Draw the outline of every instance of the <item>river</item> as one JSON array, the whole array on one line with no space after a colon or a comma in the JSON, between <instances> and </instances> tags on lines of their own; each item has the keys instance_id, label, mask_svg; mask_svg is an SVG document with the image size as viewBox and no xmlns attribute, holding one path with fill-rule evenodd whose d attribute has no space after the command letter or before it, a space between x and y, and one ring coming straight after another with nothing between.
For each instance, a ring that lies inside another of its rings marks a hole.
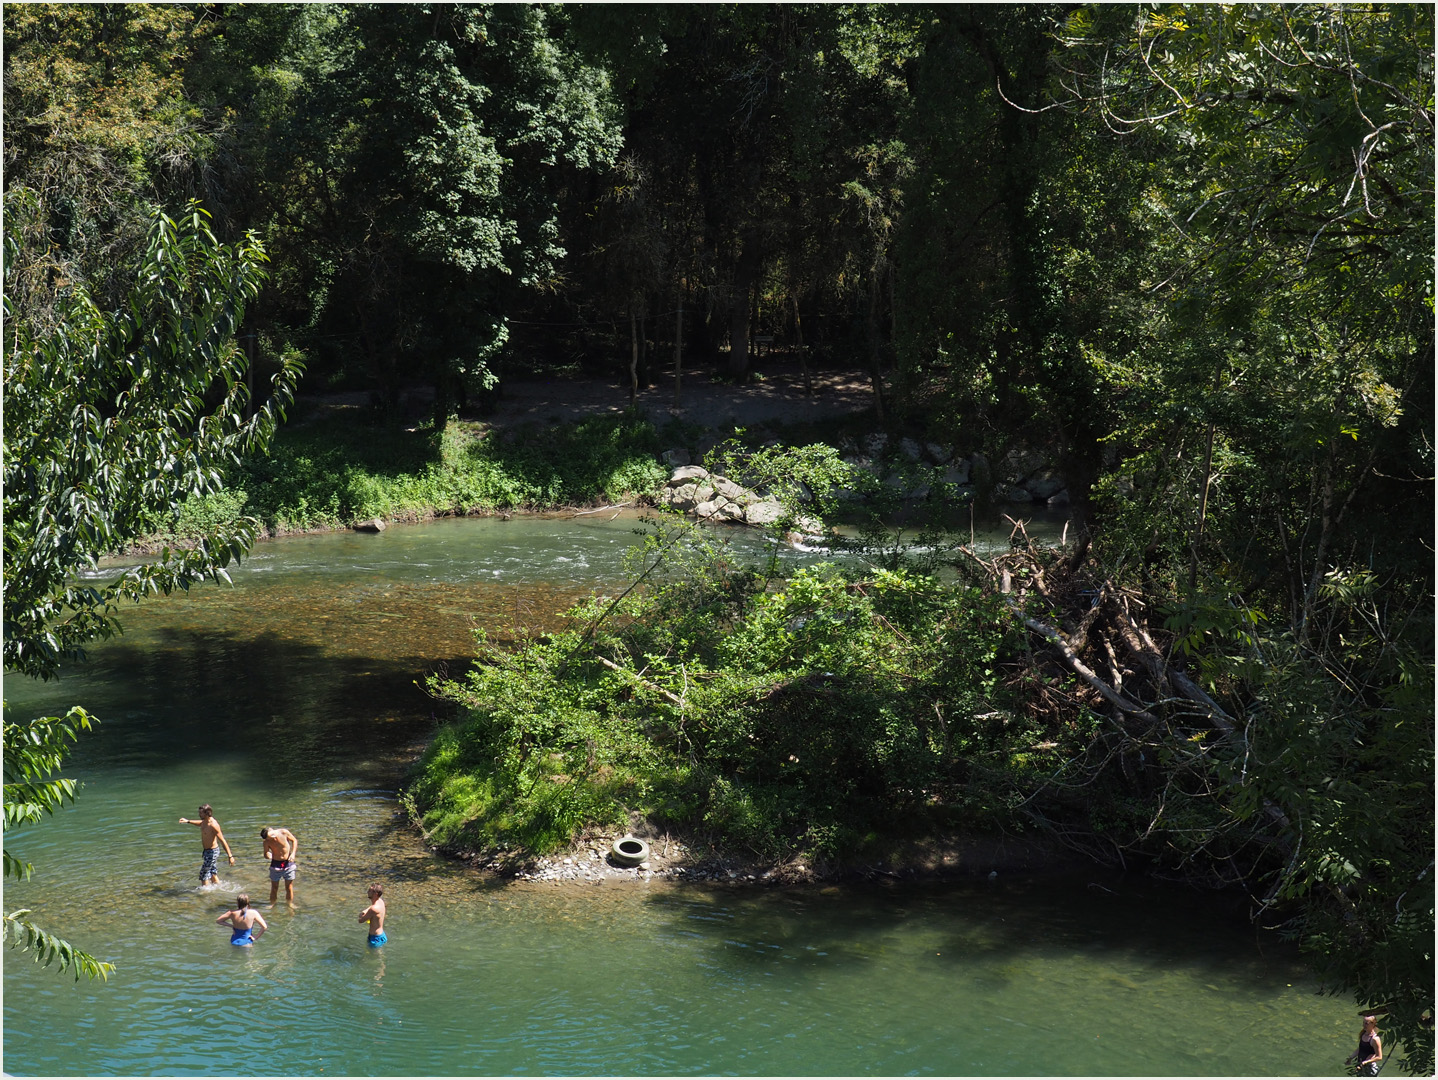
<instances>
[{"instance_id":1,"label":"river","mask_svg":"<svg viewBox=\"0 0 1438 1080\"><path fill-rule=\"evenodd\" d=\"M78 743L66 772L85 784L77 803L41 825L12 833L6 845L37 867L30 883L7 883L4 908L32 907L42 925L118 966L108 983L75 982L5 952L3 1068L13 1075L1333 1075L1357 1038L1354 1006L1323 994L1289 945L1253 928L1233 902L1112 872L943 884L748 889L655 881L573 885L495 882L430 853L396 817L395 793L405 768L434 727L437 709L419 685L429 671L462 671L474 627L549 626L572 600L621 582L636 522L604 516L437 521L371 535L340 533L262 543L225 585L210 585L123 611L124 632L54 684L6 678L7 708L18 718L85 704L103 723ZM258 828L287 825L301 840L295 908L261 906L273 929L252 949L235 949L215 921L241 888L268 897ZM176 821L210 802L238 859L216 889L200 888L197 831ZM356 918L370 880L385 882L390 944L369 950Z\"/></svg>"}]
</instances>

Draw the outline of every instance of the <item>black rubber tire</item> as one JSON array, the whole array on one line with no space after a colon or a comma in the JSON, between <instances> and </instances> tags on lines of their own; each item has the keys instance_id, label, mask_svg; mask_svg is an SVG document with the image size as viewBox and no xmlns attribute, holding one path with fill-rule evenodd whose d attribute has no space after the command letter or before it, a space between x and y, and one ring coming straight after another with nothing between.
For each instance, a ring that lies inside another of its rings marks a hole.
<instances>
[{"instance_id":1,"label":"black rubber tire","mask_svg":"<svg viewBox=\"0 0 1438 1080\"><path fill-rule=\"evenodd\" d=\"M611 850L611 857L613 861L622 866L637 866L650 858L650 848L647 842L632 836L626 836L614 841Z\"/></svg>"}]
</instances>

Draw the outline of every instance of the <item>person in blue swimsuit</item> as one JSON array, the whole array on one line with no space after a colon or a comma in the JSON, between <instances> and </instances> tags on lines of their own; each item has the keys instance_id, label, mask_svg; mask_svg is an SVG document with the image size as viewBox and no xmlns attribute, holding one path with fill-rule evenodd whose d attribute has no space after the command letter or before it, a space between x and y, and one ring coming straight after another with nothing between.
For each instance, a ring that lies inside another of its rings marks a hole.
<instances>
[{"instance_id":1,"label":"person in blue swimsuit","mask_svg":"<svg viewBox=\"0 0 1438 1080\"><path fill-rule=\"evenodd\" d=\"M362 923L368 922L368 944L372 947L382 947L388 940L384 930L384 922L386 914L386 904L383 898L383 887L377 883L369 886L367 893L370 904L359 914L358 921Z\"/></svg>"},{"instance_id":2,"label":"person in blue swimsuit","mask_svg":"<svg viewBox=\"0 0 1438 1080\"><path fill-rule=\"evenodd\" d=\"M231 945L250 947L268 928L263 916L249 906L250 902L247 894L242 893L237 896L237 908L226 912L216 920L218 924L229 925L232 930Z\"/></svg>"}]
</instances>

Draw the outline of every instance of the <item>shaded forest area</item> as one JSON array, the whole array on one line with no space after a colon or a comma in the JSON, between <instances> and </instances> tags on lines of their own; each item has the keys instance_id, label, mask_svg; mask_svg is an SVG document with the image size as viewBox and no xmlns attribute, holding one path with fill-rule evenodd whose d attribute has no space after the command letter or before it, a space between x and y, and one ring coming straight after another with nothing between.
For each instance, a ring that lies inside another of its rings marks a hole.
<instances>
[{"instance_id":1,"label":"shaded forest area","mask_svg":"<svg viewBox=\"0 0 1438 1080\"><path fill-rule=\"evenodd\" d=\"M1433 987L1433 19L1426 5L91 5L23 4L4 7L6 660L45 667L108 624L59 583L84 560L134 536L144 495L96 496L107 524L70 548L41 523L84 488L63 465L83 443L98 476L137 444L71 438L55 403L86 392L96 432L183 365L188 395L218 402L215 438L232 457L263 447L291 390L368 390L382 427L410 386L432 388L434 432L527 374L619 373L635 387L692 370L743 382L762 348L870 373L874 429L925 435L995 461L1021 447L1052 461L1072 499L1071 543L988 558L956 551L957 585L900 565L852 581L821 574L782 583L713 566L634 598L623 627L604 625L488 659L467 691L472 723L439 741L455 770L494 760L487 793L589 791L588 813L641 789L731 837L823 848L897 816L956 815L967 824L1018 815L1098 857L1131 858L1251 888L1257 910L1300 936L1335 988L1381 1010L1412 1071L1431 1072ZM131 336L77 351L79 315L133 311ZM565 784L539 785L530 717L566 761ZM145 305L159 304L168 350L144 351ZM87 613L49 650L44 627L69 606ZM166 489L165 499L215 488L215 471ZM152 590L212 569L203 551ZM654 738L684 748L680 765L656 765ZM842 780L848 816L816 817ZM816 753L852 764L843 777L809 766ZM473 822L473 805L416 807ZM425 779L436 801L453 773ZM707 699L687 696L701 668Z\"/></svg>"}]
</instances>

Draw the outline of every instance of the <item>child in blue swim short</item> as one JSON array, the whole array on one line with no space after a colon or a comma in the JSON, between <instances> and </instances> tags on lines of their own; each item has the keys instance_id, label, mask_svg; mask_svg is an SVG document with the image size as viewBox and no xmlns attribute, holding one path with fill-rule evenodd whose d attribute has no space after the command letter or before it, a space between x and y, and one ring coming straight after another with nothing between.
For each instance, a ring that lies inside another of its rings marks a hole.
<instances>
[{"instance_id":1,"label":"child in blue swim short","mask_svg":"<svg viewBox=\"0 0 1438 1080\"><path fill-rule=\"evenodd\" d=\"M249 906L248 894L242 893L237 896L237 908L221 915L216 921L220 924L228 924L232 930L231 945L250 947L268 928L263 916Z\"/></svg>"},{"instance_id":2,"label":"child in blue swim short","mask_svg":"<svg viewBox=\"0 0 1438 1080\"><path fill-rule=\"evenodd\" d=\"M382 897L383 887L376 883L369 886L367 893L370 904L360 913L357 922L368 922L368 944L372 947L382 947L388 940L384 930L384 922L386 915L386 904Z\"/></svg>"}]
</instances>

